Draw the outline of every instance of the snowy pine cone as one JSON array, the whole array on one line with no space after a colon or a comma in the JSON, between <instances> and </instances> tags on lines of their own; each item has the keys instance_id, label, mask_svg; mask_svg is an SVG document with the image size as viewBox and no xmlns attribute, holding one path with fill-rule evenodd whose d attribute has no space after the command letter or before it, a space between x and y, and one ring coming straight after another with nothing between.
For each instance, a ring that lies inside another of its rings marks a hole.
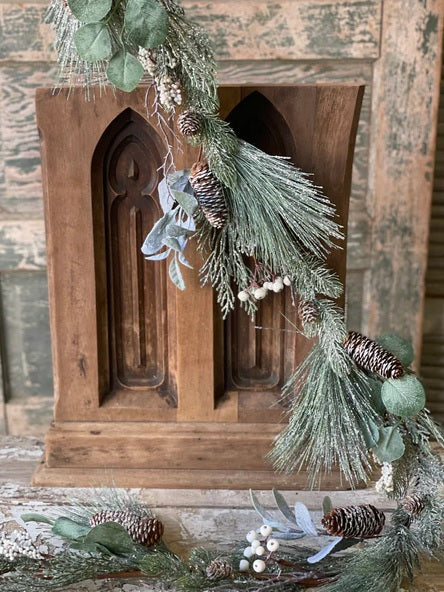
<instances>
[{"instance_id":1,"label":"snowy pine cone","mask_svg":"<svg viewBox=\"0 0 444 592\"><path fill-rule=\"evenodd\" d=\"M206 574L209 579L214 580L218 580L225 579L231 577L232 573L232 568L227 562L219 560L213 560L206 569Z\"/></svg>"},{"instance_id":2,"label":"snowy pine cone","mask_svg":"<svg viewBox=\"0 0 444 592\"><path fill-rule=\"evenodd\" d=\"M181 134L185 136L190 137L196 135L200 132L201 125L201 121L199 116L191 111L187 110L180 115L178 119L178 128Z\"/></svg>"},{"instance_id":3,"label":"snowy pine cone","mask_svg":"<svg viewBox=\"0 0 444 592\"><path fill-rule=\"evenodd\" d=\"M120 524L128 533L134 542L147 546L151 546L159 542L163 534L164 530L163 524L156 518L144 516L140 516L134 512L123 510L104 510L94 514L89 521L92 527L108 522L114 522Z\"/></svg>"},{"instance_id":4,"label":"snowy pine cone","mask_svg":"<svg viewBox=\"0 0 444 592\"><path fill-rule=\"evenodd\" d=\"M399 378L404 374L404 369L402 364L397 358L374 341L363 335L354 331L350 331L343 345L348 354L356 363L360 367L371 372L376 373L385 378L390 378L394 379Z\"/></svg>"},{"instance_id":5,"label":"snowy pine cone","mask_svg":"<svg viewBox=\"0 0 444 592\"><path fill-rule=\"evenodd\" d=\"M310 324L316 321L319 317L319 311L316 304L313 300L300 300L298 307L298 315L303 323Z\"/></svg>"},{"instance_id":6,"label":"snowy pine cone","mask_svg":"<svg viewBox=\"0 0 444 592\"><path fill-rule=\"evenodd\" d=\"M328 534L334 536L341 536L345 538L368 538L379 534L382 530L385 523L385 514L372 505L359 505L357 506L350 506L335 508L329 513L322 518L322 524L326 529Z\"/></svg>"},{"instance_id":7,"label":"snowy pine cone","mask_svg":"<svg viewBox=\"0 0 444 592\"><path fill-rule=\"evenodd\" d=\"M401 506L414 517L418 516L422 512L425 507L425 502L423 498L417 494L412 494L412 495L405 497L400 503Z\"/></svg>"},{"instance_id":8,"label":"snowy pine cone","mask_svg":"<svg viewBox=\"0 0 444 592\"><path fill-rule=\"evenodd\" d=\"M210 224L216 228L224 228L228 218L228 213L223 186L214 174L209 168L208 164L202 161L198 161L192 166L189 177L189 181L194 191L195 196L198 201L203 213Z\"/></svg>"}]
</instances>

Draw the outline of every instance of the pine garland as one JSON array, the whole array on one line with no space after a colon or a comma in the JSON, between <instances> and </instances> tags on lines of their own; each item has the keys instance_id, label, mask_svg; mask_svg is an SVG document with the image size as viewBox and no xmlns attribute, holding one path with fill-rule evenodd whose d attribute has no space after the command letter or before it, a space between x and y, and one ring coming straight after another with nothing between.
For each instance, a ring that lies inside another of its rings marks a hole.
<instances>
[{"instance_id":1,"label":"pine garland","mask_svg":"<svg viewBox=\"0 0 444 592\"><path fill-rule=\"evenodd\" d=\"M359 483L368 480L371 468L368 452L369 445L364 436L366 432L365 426L379 420L376 412L370 404L370 394L368 384L364 375L358 368L352 366L344 376L339 376L332 368L329 361L325 356L323 348L318 344L312 351L283 389L283 397L291 397L297 393L295 404L291 410L288 424L278 437L270 456L279 471L291 472L307 468L311 487L317 484L322 472L331 472L336 465L350 484L355 486Z\"/></svg>"},{"instance_id":2,"label":"pine garland","mask_svg":"<svg viewBox=\"0 0 444 592\"><path fill-rule=\"evenodd\" d=\"M425 409L421 409L422 387L407 368L412 358L405 355L405 341L384 340L384 347L360 333L347 331L343 311L334 302L344 291L340 281L326 264L326 257L343 238L332 204L312 182L310 176L294 167L287 159L268 155L236 137L229 125L218 117L216 62L207 33L198 25L190 21L176 0L146 0L146 15L143 10L132 11L132 2L116 0L96 22L87 22L89 5L67 0L51 0L46 19L54 28L62 82L85 86L87 97L95 85L112 84L128 92L142 80L151 84L146 103L156 117L167 145L164 172L173 169L170 116L178 113L177 132L193 146L200 146L205 167L205 180L192 174L197 209L187 216L186 236L193 234L204 261L200 270L201 282L213 285L224 319L239 302L253 316L267 288L250 298L258 268L263 282L282 277L299 305L300 326L294 328L317 343L308 357L288 380L281 395L290 402L289 421L270 454L278 470L289 472L305 468L309 470L311 487L318 483L321 473L337 468L352 487L368 479L373 466L372 454L391 471L393 482L389 496L399 501L390 528L379 535L383 520L378 511L336 508L325 521L331 533L343 536L381 536L361 552L354 554L333 584L331 573L286 571L278 562L267 577L252 577L238 572L234 559L196 548L187 562L158 544L148 551L129 539L122 525L115 534L127 556L119 556L111 541L107 556L90 542L85 547L92 556L79 550L86 542L78 540L66 554L31 565L22 557L6 567L12 572L0 581L0 591L17 592L33 589L50 590L111 571L133 569L149 578L157 577L185 592L204 590L296 590L307 585L325 586L329 592L394 592L418 568L420 553L432 554L442 547L444 506L438 490L444 479L444 466L429 447L432 437L443 447L444 437ZM145 509L121 501L110 505L98 503L95 511L105 517L131 515L131 526L154 520ZM99 30L106 43L85 47L81 39L90 25ZM71 519L87 530L91 515L80 507L70 512ZM116 62L132 64L125 73L114 66ZM107 532L107 521L92 526ZM148 17L146 30L141 30L139 20Z\"/></svg>"}]
</instances>

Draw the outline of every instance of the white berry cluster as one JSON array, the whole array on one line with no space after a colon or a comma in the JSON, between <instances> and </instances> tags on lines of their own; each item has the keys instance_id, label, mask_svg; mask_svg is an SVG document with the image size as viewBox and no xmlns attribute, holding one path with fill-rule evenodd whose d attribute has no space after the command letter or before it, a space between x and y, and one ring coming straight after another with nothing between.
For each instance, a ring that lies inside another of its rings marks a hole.
<instances>
[{"instance_id":1,"label":"white berry cluster","mask_svg":"<svg viewBox=\"0 0 444 592\"><path fill-rule=\"evenodd\" d=\"M255 283L246 289L239 292L237 296L241 302L245 302L251 299L258 300L264 299L270 291L277 293L281 292L284 288L284 286L291 286L291 280L288 275L284 277L277 277L272 281L266 281L261 285Z\"/></svg>"},{"instance_id":2,"label":"white berry cluster","mask_svg":"<svg viewBox=\"0 0 444 592\"><path fill-rule=\"evenodd\" d=\"M163 108L167 111L173 110L176 105L181 105L182 101L182 95L180 83L179 81L173 81L170 76L164 76L158 81L158 86L159 100Z\"/></svg>"},{"instance_id":3,"label":"white berry cluster","mask_svg":"<svg viewBox=\"0 0 444 592\"><path fill-rule=\"evenodd\" d=\"M381 476L377 483L375 484L375 488L378 493L389 493L393 492L394 488L393 481L393 468L392 464L387 462L383 462L381 470Z\"/></svg>"},{"instance_id":4,"label":"white berry cluster","mask_svg":"<svg viewBox=\"0 0 444 592\"><path fill-rule=\"evenodd\" d=\"M250 564L249 560L258 557L253 561L252 568L257 573L261 573L265 571L266 567L266 563L274 552L278 550L279 546L279 541L271 537L272 533L272 528L268 525L262 525L258 532L254 530L249 531L246 536L247 541L250 543L244 550L243 554L246 559L240 560L239 569L242 572L247 572L250 568Z\"/></svg>"},{"instance_id":5,"label":"white berry cluster","mask_svg":"<svg viewBox=\"0 0 444 592\"><path fill-rule=\"evenodd\" d=\"M27 532L15 530L7 535L5 532L0 535L0 555L10 561L12 561L20 557L27 557L33 559L40 559L41 555L34 546L32 541Z\"/></svg>"},{"instance_id":6,"label":"white berry cluster","mask_svg":"<svg viewBox=\"0 0 444 592\"><path fill-rule=\"evenodd\" d=\"M140 47L138 53L138 58L144 69L150 76L155 77L157 69L157 64L155 59L154 59L152 51L144 48Z\"/></svg>"}]
</instances>

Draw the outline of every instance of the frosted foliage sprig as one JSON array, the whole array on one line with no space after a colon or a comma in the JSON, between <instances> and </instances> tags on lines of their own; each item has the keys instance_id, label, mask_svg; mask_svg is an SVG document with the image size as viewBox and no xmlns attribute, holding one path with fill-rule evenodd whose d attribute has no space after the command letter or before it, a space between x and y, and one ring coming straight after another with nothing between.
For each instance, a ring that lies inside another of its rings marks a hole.
<instances>
[{"instance_id":1,"label":"frosted foliage sprig","mask_svg":"<svg viewBox=\"0 0 444 592\"><path fill-rule=\"evenodd\" d=\"M89 98L91 88L97 85L103 89L106 82L106 63L102 61L90 62L81 59L78 55L74 40L74 36L82 24L77 20L69 9L65 0L51 0L47 8L45 15L45 23L50 24L55 32L55 46L59 68L59 85L66 85L73 86L80 85L85 87L87 95Z\"/></svg>"},{"instance_id":2,"label":"frosted foliage sprig","mask_svg":"<svg viewBox=\"0 0 444 592\"><path fill-rule=\"evenodd\" d=\"M380 493L384 492L387 493L391 493L393 490L393 467L391 463L383 462L381 469L381 475L380 479L376 482L375 487L376 491Z\"/></svg>"},{"instance_id":3,"label":"frosted foliage sprig","mask_svg":"<svg viewBox=\"0 0 444 592\"><path fill-rule=\"evenodd\" d=\"M368 480L371 468L368 452L368 445L363 435L369 428L370 422L380 423L377 414L370 403L371 395L365 375L356 367L351 366L348 374L340 376L334 371L325 356L322 348L318 344L283 388L283 396L292 398L297 393L296 399L289 414L289 423L277 438L275 446L270 455L277 469L286 472L292 472L305 468L309 471L311 487L315 486L323 472L328 473L337 465L345 478L352 486L356 486L359 482Z\"/></svg>"},{"instance_id":4,"label":"frosted foliage sprig","mask_svg":"<svg viewBox=\"0 0 444 592\"><path fill-rule=\"evenodd\" d=\"M20 531L16 530L9 533L2 532L0 535L0 555L11 562L19 558L25 557L31 559L40 559L41 556L29 535L26 531Z\"/></svg>"},{"instance_id":5,"label":"frosted foliage sprig","mask_svg":"<svg viewBox=\"0 0 444 592\"><path fill-rule=\"evenodd\" d=\"M284 158L268 155L246 142L240 141L239 151L233 157L237 173L237 189L227 192L234 220L238 220L240 238L244 244L253 247L258 239L262 241L261 254L263 263L274 268L283 264L296 265L303 251L307 251L322 259L335 245L333 239L342 240L343 236L335 219L335 210L331 203L311 181L308 175L296 168ZM283 258L282 252L292 248L296 252L290 260ZM248 218L250 224L245 223Z\"/></svg>"}]
</instances>

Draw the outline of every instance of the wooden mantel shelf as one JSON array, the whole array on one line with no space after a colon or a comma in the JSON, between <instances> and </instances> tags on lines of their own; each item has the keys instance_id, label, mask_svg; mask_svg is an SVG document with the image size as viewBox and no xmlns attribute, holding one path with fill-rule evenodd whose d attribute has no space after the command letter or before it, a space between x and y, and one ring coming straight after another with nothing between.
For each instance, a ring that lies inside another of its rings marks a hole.
<instances>
[{"instance_id":1,"label":"wooden mantel shelf","mask_svg":"<svg viewBox=\"0 0 444 592\"><path fill-rule=\"evenodd\" d=\"M175 552L184 553L193 545L222 545L233 540L241 539L248 530L258 525L259 517L251 507L248 491L242 490L174 489L137 489L130 490L141 500L147 503L165 524L166 541ZM0 437L0 520L2 527L12 530L17 527L13 522L20 521L20 515L26 512L45 513L59 506L71 505L75 499L92 495L88 489L72 488L30 487L31 477L43 453L43 443L35 438ZM298 500L303 502L312 510L319 512L323 496L329 494L335 503L343 505L354 503L372 503L385 510L392 510L394 505L370 488L359 492L341 491L286 491L284 495L290 504ZM437 564L430 564L424 570L424 576L416 583L421 592L432 590L444 592L444 569ZM109 581L97 581L66 588L64 592L107 592L111 590ZM160 591L161 587L150 585L142 586L127 582L113 582L112 592ZM265 506L273 508L271 491L258 491L258 495ZM30 522L28 526L32 537L38 532ZM270 480L270 490L275 484Z\"/></svg>"}]
</instances>

